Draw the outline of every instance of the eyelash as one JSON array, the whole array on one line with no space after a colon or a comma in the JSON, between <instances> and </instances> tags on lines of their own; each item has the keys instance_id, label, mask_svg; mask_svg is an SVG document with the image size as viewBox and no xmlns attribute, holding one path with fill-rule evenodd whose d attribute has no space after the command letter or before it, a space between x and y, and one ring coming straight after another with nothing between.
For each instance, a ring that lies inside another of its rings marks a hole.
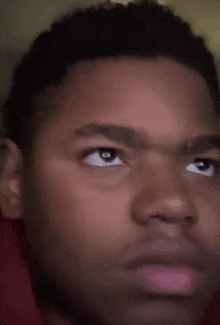
<instances>
[{"instance_id":1,"label":"eyelash","mask_svg":"<svg viewBox=\"0 0 220 325\"><path fill-rule=\"evenodd\" d=\"M195 157L194 162L200 162L200 161L210 164L212 164L215 170L216 170L216 174L219 175L220 173L220 161L218 160L207 158L196 158Z\"/></svg>"},{"instance_id":2,"label":"eyelash","mask_svg":"<svg viewBox=\"0 0 220 325\"><path fill-rule=\"evenodd\" d=\"M125 164L126 162L127 156L124 152L124 150L111 147L96 147L94 148L90 148L83 151L80 155L80 159L84 159L90 155L94 153L104 151L108 152L109 151L113 151L115 155L115 157L119 157ZM192 163L200 162L204 162L209 164L213 166L216 172L216 176L220 176L220 161L215 159L198 157L197 159L196 157Z\"/></svg>"},{"instance_id":3,"label":"eyelash","mask_svg":"<svg viewBox=\"0 0 220 325\"><path fill-rule=\"evenodd\" d=\"M107 152L110 151L114 151L115 155L116 156L123 160L123 162L125 162L126 154L125 155L124 150L119 149L110 147L97 147L95 148L90 148L83 151L80 156L81 159L84 159L91 154L96 153L94 152L107 151Z\"/></svg>"}]
</instances>

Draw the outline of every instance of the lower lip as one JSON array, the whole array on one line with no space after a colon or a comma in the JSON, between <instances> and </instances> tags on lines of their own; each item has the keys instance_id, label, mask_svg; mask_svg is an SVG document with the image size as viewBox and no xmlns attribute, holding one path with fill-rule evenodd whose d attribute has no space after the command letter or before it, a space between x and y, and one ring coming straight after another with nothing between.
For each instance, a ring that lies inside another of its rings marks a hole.
<instances>
[{"instance_id":1,"label":"lower lip","mask_svg":"<svg viewBox=\"0 0 220 325\"><path fill-rule=\"evenodd\" d=\"M157 294L170 295L177 295L188 296L193 294L198 284L198 279L199 275L198 272L187 267L172 267L156 265L146 266L138 270L139 276L140 274L142 285L144 281L144 287L146 287L147 291L151 293Z\"/></svg>"}]
</instances>

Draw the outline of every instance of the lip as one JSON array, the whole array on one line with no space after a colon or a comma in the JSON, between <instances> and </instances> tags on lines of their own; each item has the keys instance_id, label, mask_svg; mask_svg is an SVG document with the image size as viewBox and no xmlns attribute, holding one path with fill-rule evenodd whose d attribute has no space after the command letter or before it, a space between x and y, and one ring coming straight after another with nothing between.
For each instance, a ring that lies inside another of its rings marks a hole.
<instances>
[{"instance_id":1,"label":"lip","mask_svg":"<svg viewBox=\"0 0 220 325\"><path fill-rule=\"evenodd\" d=\"M201 277L200 272L194 270L186 266L178 266L156 265L146 265L141 268L137 270L141 283L147 292L154 294L161 295L190 296L194 294L198 287Z\"/></svg>"},{"instance_id":2,"label":"lip","mask_svg":"<svg viewBox=\"0 0 220 325\"><path fill-rule=\"evenodd\" d=\"M161 264L177 266L180 265L186 265L194 269L200 270L204 268L205 260L204 262L204 257L201 252L196 246L184 241L175 239L170 239L168 240L162 239L155 242L150 243L145 247L130 255L126 262L126 269L133 270L141 267L144 265L152 265Z\"/></svg>"},{"instance_id":3,"label":"lip","mask_svg":"<svg viewBox=\"0 0 220 325\"><path fill-rule=\"evenodd\" d=\"M144 291L153 294L161 295L190 296L202 288L205 282L204 262L201 251L195 246L181 240L173 240L161 240L151 243L145 248L133 254L127 262L126 269L132 274L132 278L141 286Z\"/></svg>"}]
</instances>

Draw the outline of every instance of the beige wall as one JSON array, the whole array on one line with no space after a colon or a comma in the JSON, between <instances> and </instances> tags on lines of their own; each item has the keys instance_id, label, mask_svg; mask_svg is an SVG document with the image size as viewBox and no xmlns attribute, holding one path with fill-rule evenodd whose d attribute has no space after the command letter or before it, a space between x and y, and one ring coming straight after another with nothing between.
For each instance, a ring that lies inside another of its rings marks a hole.
<instances>
[{"instance_id":1,"label":"beige wall","mask_svg":"<svg viewBox=\"0 0 220 325\"><path fill-rule=\"evenodd\" d=\"M97 3L97 0L0 0L0 26L1 30L0 47L0 98L7 93L10 83L10 77L14 67L17 63L22 55L30 45L35 36L50 26L53 21L72 8L79 6L85 6Z\"/></svg>"},{"instance_id":2,"label":"beige wall","mask_svg":"<svg viewBox=\"0 0 220 325\"><path fill-rule=\"evenodd\" d=\"M10 73L22 54L28 47L35 36L48 27L53 20L72 8L79 5L84 6L97 3L97 0L0 0L0 27L2 31L2 37L0 40L0 75L1 89L0 98L8 89L10 82ZM157 0L163 4L169 4L173 6L176 11L187 20L192 22L192 25L195 32L206 37L208 45L215 55L217 67L220 67L218 61L220 57L220 0ZM115 2L127 3L127 0L119 0ZM219 75L220 77L220 68Z\"/></svg>"}]
</instances>

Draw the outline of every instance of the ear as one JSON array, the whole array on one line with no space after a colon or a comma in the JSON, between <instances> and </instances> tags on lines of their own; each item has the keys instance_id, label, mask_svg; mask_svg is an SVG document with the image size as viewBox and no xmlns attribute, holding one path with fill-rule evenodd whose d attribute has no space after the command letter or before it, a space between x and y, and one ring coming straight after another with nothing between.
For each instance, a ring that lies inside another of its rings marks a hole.
<instances>
[{"instance_id":1,"label":"ear","mask_svg":"<svg viewBox=\"0 0 220 325\"><path fill-rule=\"evenodd\" d=\"M22 208L21 192L22 186L22 176L23 156L20 150L16 144L12 140L8 139L3 139L0 143L1 166L0 175L0 205L2 212L4 216L10 219L17 219L21 218L23 213Z\"/></svg>"}]
</instances>

